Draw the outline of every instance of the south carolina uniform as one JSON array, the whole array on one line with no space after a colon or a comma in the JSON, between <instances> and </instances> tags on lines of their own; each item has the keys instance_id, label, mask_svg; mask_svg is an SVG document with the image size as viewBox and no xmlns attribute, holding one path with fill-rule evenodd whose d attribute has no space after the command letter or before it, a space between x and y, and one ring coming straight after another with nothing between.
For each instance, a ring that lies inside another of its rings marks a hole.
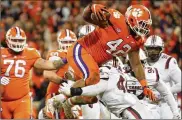
<instances>
[{"instance_id":1,"label":"south carolina uniform","mask_svg":"<svg viewBox=\"0 0 182 120\"><path fill-rule=\"evenodd\" d=\"M172 57L164 53L162 53L158 61L152 64L153 63L147 63L151 65L150 66L157 68L159 72L161 75L163 81L167 84L169 88L172 93L179 93L177 92L181 91L181 71L177 64L177 61ZM172 118L172 114L170 108L164 100L161 100L160 104L161 114L162 118L164 119L168 119ZM167 115L166 113L167 111ZM175 95L176 97L176 94ZM177 102L177 99L176 100Z\"/></svg>"},{"instance_id":2,"label":"south carolina uniform","mask_svg":"<svg viewBox=\"0 0 182 120\"><path fill-rule=\"evenodd\" d=\"M113 24L105 28L103 28L97 27L94 31L82 38L77 41L68 51L67 57L69 65L74 69L75 73L86 80L86 85L96 84L99 80L99 69L98 65L100 65L106 62L111 59L112 59L113 56L119 56L124 55L130 51L139 49L139 47L143 44L143 40L142 39L136 40L131 36L128 30L128 27L126 23L125 18L121 13L116 10L112 9L109 9L110 14L111 12L110 23ZM91 79L90 76L95 77Z\"/></svg>"},{"instance_id":3,"label":"south carolina uniform","mask_svg":"<svg viewBox=\"0 0 182 120\"><path fill-rule=\"evenodd\" d=\"M30 98L29 94L30 90L29 85L29 73L30 69L33 67L35 61L40 58L40 54L35 49L31 48L25 48L22 52L21 54L12 54L8 48L1 48L1 56L2 54L1 61L1 75L10 78L10 82L8 85L4 86L3 87L3 91L1 95L1 109L2 107L1 116L3 118L10 118L8 119L15 118L30 118ZM11 113L15 113L13 117Z\"/></svg>"},{"instance_id":4,"label":"south carolina uniform","mask_svg":"<svg viewBox=\"0 0 182 120\"><path fill-rule=\"evenodd\" d=\"M173 114L176 115L180 114L179 113L177 107L177 103L176 103L174 98L172 94L167 86L163 81L157 69L153 67L145 67L145 71L146 79L150 88L152 89L157 97L158 100L160 101L162 98L165 99L165 103L169 106L170 106L169 110L173 112L167 113L171 115L171 118L168 119L172 119L173 118ZM147 108L149 108L148 110L152 112L155 117L155 119L163 119L160 108L156 103L151 101L143 95L143 91L141 86L137 79L128 74L127 81L127 88L128 92L135 94L141 101L142 99L142 103L146 104Z\"/></svg>"},{"instance_id":5,"label":"south carolina uniform","mask_svg":"<svg viewBox=\"0 0 182 120\"><path fill-rule=\"evenodd\" d=\"M147 57L148 57L147 60L148 65L153 67L157 68L159 72L161 75L162 80L167 84L171 92L176 96L177 93L181 92L181 72L180 67L179 69L176 59L171 56L164 53L162 53L164 48L164 43L161 37L156 35L152 35L148 37L144 45L144 47ZM167 119L172 118L171 112L169 106L163 101L165 100L161 100L160 104L161 114L161 115L163 119Z\"/></svg>"},{"instance_id":6,"label":"south carolina uniform","mask_svg":"<svg viewBox=\"0 0 182 120\"><path fill-rule=\"evenodd\" d=\"M153 118L151 113L147 110L146 106L139 102L138 98L134 95L130 93L127 92L126 85L126 79L125 74L124 74L119 70L116 68L107 66L104 66L100 67L100 80L98 84L87 86L82 88L82 94L80 95L87 96L94 96L99 95L97 96L101 103L112 113L116 116L120 118L129 119L151 119ZM106 110L100 110L103 111L108 117L108 111ZM103 107L100 108L103 109Z\"/></svg>"}]
</instances>

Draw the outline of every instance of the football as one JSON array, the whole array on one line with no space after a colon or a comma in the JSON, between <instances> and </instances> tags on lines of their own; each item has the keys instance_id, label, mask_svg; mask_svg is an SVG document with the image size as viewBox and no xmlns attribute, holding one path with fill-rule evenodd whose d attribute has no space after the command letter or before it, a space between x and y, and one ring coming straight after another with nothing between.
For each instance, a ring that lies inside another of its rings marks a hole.
<instances>
[{"instance_id":1,"label":"football","mask_svg":"<svg viewBox=\"0 0 182 120\"><path fill-rule=\"evenodd\" d=\"M95 14L93 13L91 13L91 19L95 22L101 27L106 27L108 25L108 21L110 17L110 13L108 12L104 12L103 10L105 17L106 15L106 20L99 20L97 19Z\"/></svg>"}]
</instances>

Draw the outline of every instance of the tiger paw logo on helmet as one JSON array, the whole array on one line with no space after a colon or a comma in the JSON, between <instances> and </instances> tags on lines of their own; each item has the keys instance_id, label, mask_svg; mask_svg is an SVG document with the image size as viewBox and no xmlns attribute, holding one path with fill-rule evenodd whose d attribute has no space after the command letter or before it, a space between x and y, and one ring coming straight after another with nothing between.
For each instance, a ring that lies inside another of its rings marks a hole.
<instances>
[{"instance_id":1,"label":"tiger paw logo on helmet","mask_svg":"<svg viewBox=\"0 0 182 120\"><path fill-rule=\"evenodd\" d=\"M141 17L143 13L141 9L139 9L135 8L132 13L133 16L136 17Z\"/></svg>"}]
</instances>

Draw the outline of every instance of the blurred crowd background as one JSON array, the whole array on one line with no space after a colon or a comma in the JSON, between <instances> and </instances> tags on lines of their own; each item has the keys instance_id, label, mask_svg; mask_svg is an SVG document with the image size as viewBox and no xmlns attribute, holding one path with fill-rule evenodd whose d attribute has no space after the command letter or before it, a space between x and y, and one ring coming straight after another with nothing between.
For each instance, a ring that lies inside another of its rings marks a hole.
<instances>
[{"instance_id":1,"label":"blurred crowd background","mask_svg":"<svg viewBox=\"0 0 182 120\"><path fill-rule=\"evenodd\" d=\"M182 24L182 5L181 0L106 0L108 1L100 0L54 0L56 1L50 0L43 1L33 0L27 1L19 0L15 1L5 0L1 0L1 10L0 33L1 46L6 46L5 42L5 35L7 30L13 26L18 26L22 28L26 32L27 38L27 42L29 47L33 47L39 50L43 58L46 58L47 52L50 50L57 49L58 45L56 39L57 41L57 33L62 29L69 29L77 34L79 29L82 25L86 24L82 18L82 12L85 6L87 6L90 2L99 3L112 8L119 10L124 15L127 7L133 4L142 4L146 6L150 10L152 17L153 23L150 35L151 34L155 34L162 37L165 43L165 48L164 52L176 58L181 69L182 67L181 61L182 59L182 55L179 50L182 50L181 28ZM42 78L42 72L37 70L33 70L32 75L33 73L31 85L34 98L34 101L44 101L44 97L46 89L48 82ZM38 104L35 108L40 109L40 104Z\"/></svg>"}]
</instances>

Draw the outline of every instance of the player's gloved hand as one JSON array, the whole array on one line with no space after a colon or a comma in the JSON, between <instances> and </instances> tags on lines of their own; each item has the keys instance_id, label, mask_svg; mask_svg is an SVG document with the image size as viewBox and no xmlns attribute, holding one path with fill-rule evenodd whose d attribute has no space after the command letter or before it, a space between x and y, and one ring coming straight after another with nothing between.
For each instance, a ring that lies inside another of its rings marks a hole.
<instances>
[{"instance_id":1,"label":"player's gloved hand","mask_svg":"<svg viewBox=\"0 0 182 120\"><path fill-rule=\"evenodd\" d=\"M1 85L5 85L9 84L10 80L8 77L0 77L0 83Z\"/></svg>"},{"instance_id":2,"label":"player's gloved hand","mask_svg":"<svg viewBox=\"0 0 182 120\"><path fill-rule=\"evenodd\" d=\"M145 96L149 97L150 100L155 101L156 101L156 98L153 92L147 85L147 81L144 79L139 81L141 85L143 88L143 92Z\"/></svg>"},{"instance_id":3,"label":"player's gloved hand","mask_svg":"<svg viewBox=\"0 0 182 120\"><path fill-rule=\"evenodd\" d=\"M176 113L173 113L173 119L181 119L181 117L179 113L178 112L174 112Z\"/></svg>"},{"instance_id":4,"label":"player's gloved hand","mask_svg":"<svg viewBox=\"0 0 182 120\"><path fill-rule=\"evenodd\" d=\"M71 89L70 91L71 87L71 86L66 83L63 83L61 87L60 85L59 91L58 89L59 93L61 93L67 96L71 96Z\"/></svg>"},{"instance_id":5,"label":"player's gloved hand","mask_svg":"<svg viewBox=\"0 0 182 120\"><path fill-rule=\"evenodd\" d=\"M65 115L67 119L74 119L74 117L73 113L71 109L73 106L73 105L70 100L70 98L66 100L62 105L62 107L64 111Z\"/></svg>"},{"instance_id":6,"label":"player's gloved hand","mask_svg":"<svg viewBox=\"0 0 182 120\"><path fill-rule=\"evenodd\" d=\"M53 104L54 108L59 109L62 107L62 103L66 101L66 96L62 94L58 94L60 95L57 95L53 97L54 99Z\"/></svg>"},{"instance_id":7,"label":"player's gloved hand","mask_svg":"<svg viewBox=\"0 0 182 120\"><path fill-rule=\"evenodd\" d=\"M43 111L45 118L47 115L47 118L53 118L55 110L55 107L54 109L53 103L55 98L51 98L47 100L46 105Z\"/></svg>"},{"instance_id":8,"label":"player's gloved hand","mask_svg":"<svg viewBox=\"0 0 182 120\"><path fill-rule=\"evenodd\" d=\"M96 17L97 20L100 21L106 20L106 15L105 17L104 12L108 12L108 11L105 6L98 4L93 4L92 3L91 8L92 13L94 13Z\"/></svg>"},{"instance_id":9,"label":"player's gloved hand","mask_svg":"<svg viewBox=\"0 0 182 120\"><path fill-rule=\"evenodd\" d=\"M79 111L81 110L80 106L76 105L71 108L72 112L72 113L74 117L75 118L79 119L79 115L80 115Z\"/></svg>"},{"instance_id":10,"label":"player's gloved hand","mask_svg":"<svg viewBox=\"0 0 182 120\"><path fill-rule=\"evenodd\" d=\"M150 100L155 101L156 101L156 98L153 92L150 88L146 87L144 87L143 90L144 96L145 94L148 98L149 97Z\"/></svg>"}]
</instances>

